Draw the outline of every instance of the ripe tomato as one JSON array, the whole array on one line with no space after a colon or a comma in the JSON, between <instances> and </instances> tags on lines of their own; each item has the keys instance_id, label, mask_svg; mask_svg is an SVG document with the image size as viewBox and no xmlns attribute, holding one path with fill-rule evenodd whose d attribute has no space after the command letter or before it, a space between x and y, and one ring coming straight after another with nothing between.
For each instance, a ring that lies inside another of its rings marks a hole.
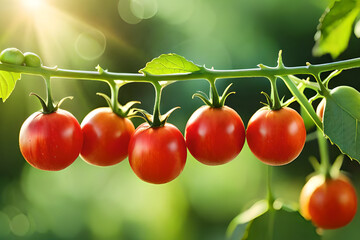
<instances>
[{"instance_id":1,"label":"ripe tomato","mask_svg":"<svg viewBox=\"0 0 360 240\"><path fill-rule=\"evenodd\" d=\"M254 155L263 162L270 165L284 165L294 160L301 152L305 143L306 137L306 131L303 120L299 114L293 109L286 107L276 110L270 110L269 108L265 107L259 110L253 115L249 121L246 134L247 142Z\"/></svg>"},{"instance_id":2,"label":"ripe tomato","mask_svg":"<svg viewBox=\"0 0 360 240\"><path fill-rule=\"evenodd\" d=\"M316 112L321 121L323 121L324 107L325 109L326 100L324 97L317 107Z\"/></svg>"},{"instance_id":3,"label":"ripe tomato","mask_svg":"<svg viewBox=\"0 0 360 240\"><path fill-rule=\"evenodd\" d=\"M127 157L130 138L135 130L134 126L129 119L120 117L109 108L99 108L92 111L85 117L81 125L84 138L83 145L80 155L82 159L91 164L99 166L108 166L116 164L120 162Z\"/></svg>"},{"instance_id":4,"label":"ripe tomato","mask_svg":"<svg viewBox=\"0 0 360 240\"><path fill-rule=\"evenodd\" d=\"M129 146L129 161L132 168L136 175L141 179L147 182L157 184L166 183L176 178L182 171L186 162L187 153L185 141L182 134L174 125L167 123L161 127L151 128L146 122L137 128L130 141Z\"/></svg>"},{"instance_id":5,"label":"ripe tomato","mask_svg":"<svg viewBox=\"0 0 360 240\"><path fill-rule=\"evenodd\" d=\"M342 227L348 224L352 220L356 213L357 209L357 196L354 188L348 179L342 175L335 179L328 178L328 179L321 175L315 175L305 185L302 190L300 196L300 210L304 217L310 220L318 227L325 229L333 229Z\"/></svg>"},{"instance_id":6,"label":"ripe tomato","mask_svg":"<svg viewBox=\"0 0 360 240\"><path fill-rule=\"evenodd\" d=\"M219 108L215 108L207 106L202 106L194 112L188 121L186 127L186 131L185 135L187 147L194 158L203 163L209 165L218 165L226 163L235 158L240 152L244 144L245 138L245 128L241 117L232 109L226 106Z\"/></svg>"},{"instance_id":7,"label":"ripe tomato","mask_svg":"<svg viewBox=\"0 0 360 240\"><path fill-rule=\"evenodd\" d=\"M80 126L75 117L67 111L59 109L55 112L44 115L42 112L36 112L26 119L21 128L19 139L20 149L23 156L32 166L43 170L56 171L64 169L74 162L79 155L82 146L83 138Z\"/></svg>"}]
</instances>

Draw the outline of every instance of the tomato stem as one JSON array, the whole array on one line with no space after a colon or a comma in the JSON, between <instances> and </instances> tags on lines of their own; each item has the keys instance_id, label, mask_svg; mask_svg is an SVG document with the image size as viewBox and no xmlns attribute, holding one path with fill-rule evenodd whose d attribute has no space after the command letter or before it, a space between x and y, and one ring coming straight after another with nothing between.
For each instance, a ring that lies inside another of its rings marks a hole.
<instances>
[{"instance_id":1,"label":"tomato stem","mask_svg":"<svg viewBox=\"0 0 360 240\"><path fill-rule=\"evenodd\" d=\"M314 109L305 96L296 86L293 82L289 76L282 76L281 78L284 82L285 84L292 94L296 99L298 103L302 106L309 115L314 122L318 129L323 130L323 125L321 121L317 115Z\"/></svg>"},{"instance_id":2,"label":"tomato stem","mask_svg":"<svg viewBox=\"0 0 360 240\"><path fill-rule=\"evenodd\" d=\"M271 110L278 110L282 108L282 106L277 89L277 85L276 84L277 79L276 77L273 77L269 78L271 85L271 105L269 106Z\"/></svg>"},{"instance_id":3,"label":"tomato stem","mask_svg":"<svg viewBox=\"0 0 360 240\"><path fill-rule=\"evenodd\" d=\"M269 208L269 209L273 209L273 204L275 200L272 190L271 184L272 176L272 166L267 166L267 200Z\"/></svg>"},{"instance_id":4,"label":"tomato stem","mask_svg":"<svg viewBox=\"0 0 360 240\"><path fill-rule=\"evenodd\" d=\"M320 152L320 169L321 173L325 175L326 177L330 177L330 173L331 167L330 163L329 158L328 146L327 141L322 132L323 131L321 131L317 129L319 150Z\"/></svg>"},{"instance_id":5,"label":"tomato stem","mask_svg":"<svg viewBox=\"0 0 360 240\"><path fill-rule=\"evenodd\" d=\"M154 82L152 83L155 89L155 102L153 112L152 127L160 127L162 124L162 122L160 118L161 117L160 112L160 106L162 90L163 87L161 86L159 82Z\"/></svg>"},{"instance_id":6,"label":"tomato stem","mask_svg":"<svg viewBox=\"0 0 360 240\"><path fill-rule=\"evenodd\" d=\"M211 77L208 77L207 79L210 84L210 98L212 101L212 106L216 108L218 108L222 107L220 103L220 99L215 83L216 79Z\"/></svg>"}]
</instances>

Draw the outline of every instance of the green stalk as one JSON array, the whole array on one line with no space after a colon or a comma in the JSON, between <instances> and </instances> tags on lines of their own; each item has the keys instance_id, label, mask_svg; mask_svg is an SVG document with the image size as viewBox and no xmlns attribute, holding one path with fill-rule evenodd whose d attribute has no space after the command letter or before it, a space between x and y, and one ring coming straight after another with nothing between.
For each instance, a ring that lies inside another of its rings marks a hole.
<instances>
[{"instance_id":1,"label":"green stalk","mask_svg":"<svg viewBox=\"0 0 360 240\"><path fill-rule=\"evenodd\" d=\"M108 83L110 87L111 95L111 107L113 112L119 115L121 115L118 111L118 93L121 86L117 85L114 80L109 80Z\"/></svg>"},{"instance_id":2,"label":"green stalk","mask_svg":"<svg viewBox=\"0 0 360 240\"><path fill-rule=\"evenodd\" d=\"M276 84L277 78L276 78L272 77L274 78L269 78L269 79L271 83L271 98L272 102L270 108L273 110L278 110L282 108L281 103L277 89L277 85Z\"/></svg>"},{"instance_id":3,"label":"green stalk","mask_svg":"<svg viewBox=\"0 0 360 240\"><path fill-rule=\"evenodd\" d=\"M212 103L215 108L217 108L221 107L219 95L217 90L216 87L215 83L216 79L214 78L209 78L207 79L210 84L210 88L211 96Z\"/></svg>"},{"instance_id":4,"label":"green stalk","mask_svg":"<svg viewBox=\"0 0 360 240\"><path fill-rule=\"evenodd\" d=\"M299 103L307 112L314 122L317 127L322 130L323 128L321 120L320 120L311 104L308 101L308 100L303 93L299 91L296 86L291 80L288 76L283 76L281 77L286 85L290 91L296 98L296 99Z\"/></svg>"},{"instance_id":5,"label":"green stalk","mask_svg":"<svg viewBox=\"0 0 360 240\"><path fill-rule=\"evenodd\" d=\"M44 76L43 79L44 77L46 88L46 102L47 108L46 110L44 109L46 112L50 113L55 111L54 101L53 100L51 90L51 77L49 76Z\"/></svg>"},{"instance_id":6,"label":"green stalk","mask_svg":"<svg viewBox=\"0 0 360 240\"><path fill-rule=\"evenodd\" d=\"M106 72L100 73L97 71L88 71L72 70L56 68L43 67L39 68L34 68L9 64L0 64L0 70L12 72L16 72L33 75L47 75L58 78L68 78L92 80L103 81L116 80L120 80L140 82L169 81L179 81L197 79L206 79L210 76L215 79L222 78L233 78L256 77L269 77L302 74L309 75L313 75L314 72L319 73L336 70L342 70L360 67L360 57L352 59L330 63L293 67L284 67L280 68L274 67L228 70L223 70L205 69L205 71L199 71L191 73L181 74L148 75L137 73L120 73Z\"/></svg>"},{"instance_id":7,"label":"green stalk","mask_svg":"<svg viewBox=\"0 0 360 240\"><path fill-rule=\"evenodd\" d=\"M153 82L153 85L155 89L155 100L153 112L153 122L152 127L160 127L162 123L160 117L161 117L160 112L160 103L161 99L162 87L158 82Z\"/></svg>"},{"instance_id":8,"label":"green stalk","mask_svg":"<svg viewBox=\"0 0 360 240\"><path fill-rule=\"evenodd\" d=\"M272 190L271 186L272 174L272 168L274 167L270 166L267 166L267 200L269 208L269 209L273 209L273 204L275 200Z\"/></svg>"},{"instance_id":9,"label":"green stalk","mask_svg":"<svg viewBox=\"0 0 360 240\"><path fill-rule=\"evenodd\" d=\"M320 169L323 174L327 177L330 177L330 171L331 167L329 159L329 155L327 141L321 131L317 129L319 150L320 152Z\"/></svg>"}]
</instances>

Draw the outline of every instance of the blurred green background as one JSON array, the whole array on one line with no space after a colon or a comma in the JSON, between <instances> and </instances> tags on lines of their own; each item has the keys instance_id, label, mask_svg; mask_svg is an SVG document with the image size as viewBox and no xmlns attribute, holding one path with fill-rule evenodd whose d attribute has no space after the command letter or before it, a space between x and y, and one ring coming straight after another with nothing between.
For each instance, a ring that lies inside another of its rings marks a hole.
<instances>
[{"instance_id":1,"label":"blurred green background","mask_svg":"<svg viewBox=\"0 0 360 240\"><path fill-rule=\"evenodd\" d=\"M224 166L211 167L200 164L188 154L187 164L182 174L173 182L163 185L153 185L140 181L132 171L127 160L115 166L105 168L88 165L79 158L68 168L59 172L46 172L30 167L22 157L18 145L18 134L22 123L31 113L40 109L37 99L28 96L31 91L44 95L44 85L40 77L23 76L9 99L0 105L0 239L8 240L15 239L102 239L151 240L204 239L211 240L224 239L227 226L236 215L266 195L266 166L256 159L246 146L237 158ZM60 1L30 0L0 0L0 49L16 47L22 50L38 53L46 66L83 70L94 70L97 64L110 71L119 72L137 72L147 62L163 53L177 53L196 63L219 69L252 68L261 63L271 66L275 65L278 52L282 48L285 66L304 65L306 61L317 63L332 61L331 57L312 58L311 51L318 21L328 2L309 0L298 1L278 0L228 0L224 1L208 0L64 0ZM73 101L66 101L62 108L71 111L80 122L90 110L105 105L104 99L95 95L96 91L110 93L106 84L92 81L53 79L53 95L58 99L70 95L75 97ZM286 202L296 201L306 176L313 171L308 161L309 156L319 156L316 140L307 143L300 157L290 165L274 168L274 193ZM176 105L182 107L168 119L183 132L188 118L202 103L199 99L192 100L191 96L196 90L208 91L208 85L204 80L174 83L165 89L161 109L165 112ZM217 85L221 92L231 81L236 95L229 97L227 104L239 112L246 124L253 113L262 106L259 102L265 100L260 92L270 90L267 79L249 78L232 80L218 80ZM141 101L144 109L151 111L153 105L154 91L151 85L135 83L124 86L120 91L120 103L132 100ZM324 232L324 239L358 239L360 219L359 213L352 223L342 229ZM360 89L358 69L345 72L333 82L334 86L341 84L350 85ZM346 158L343 169L349 172L356 187L360 188L360 166ZM341 55L340 60L359 56L360 44L353 36L347 51ZM329 151L333 160L340 153L333 145ZM284 85L279 84L281 95L290 96ZM298 104L293 104L294 109L300 110Z\"/></svg>"}]
</instances>

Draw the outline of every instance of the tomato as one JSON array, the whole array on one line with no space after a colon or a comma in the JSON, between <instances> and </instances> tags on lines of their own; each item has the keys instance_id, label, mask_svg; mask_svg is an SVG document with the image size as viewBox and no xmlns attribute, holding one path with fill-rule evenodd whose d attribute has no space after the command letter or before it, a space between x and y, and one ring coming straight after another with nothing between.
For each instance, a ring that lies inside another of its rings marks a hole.
<instances>
[{"instance_id":1,"label":"tomato","mask_svg":"<svg viewBox=\"0 0 360 240\"><path fill-rule=\"evenodd\" d=\"M24 62L25 58L23 54L19 49L13 48L7 48L0 53L0 61L4 63L12 64L17 65L22 65Z\"/></svg>"},{"instance_id":2,"label":"tomato","mask_svg":"<svg viewBox=\"0 0 360 240\"><path fill-rule=\"evenodd\" d=\"M357 198L355 190L348 178L342 175L335 179L327 178L321 175L315 175L305 185L302 190L300 196L300 211L306 219L310 220L318 227L325 229L333 229L342 227L348 224L355 216L357 209Z\"/></svg>"},{"instance_id":3,"label":"tomato","mask_svg":"<svg viewBox=\"0 0 360 240\"><path fill-rule=\"evenodd\" d=\"M160 184L169 182L176 178L182 171L186 163L187 151L185 141L182 134L174 125L167 123L161 127L150 127L146 122L136 129L129 143L129 160L131 167L136 175L143 180L150 183Z\"/></svg>"},{"instance_id":4,"label":"tomato","mask_svg":"<svg viewBox=\"0 0 360 240\"><path fill-rule=\"evenodd\" d=\"M245 141L245 128L241 117L232 109L226 106L220 108L216 108L207 106L202 106L193 113L186 125L185 136L187 146L192 156L200 162L209 165L218 165L226 163L233 159L240 153Z\"/></svg>"},{"instance_id":5,"label":"tomato","mask_svg":"<svg viewBox=\"0 0 360 240\"><path fill-rule=\"evenodd\" d=\"M36 168L43 170L56 171L64 169L74 162L79 155L82 146L83 138L80 126L75 117L67 111L59 109L56 112L45 114L41 112L36 112L26 119L21 128L19 139L20 149L22 154L29 164Z\"/></svg>"},{"instance_id":6,"label":"tomato","mask_svg":"<svg viewBox=\"0 0 360 240\"><path fill-rule=\"evenodd\" d=\"M278 110L270 110L269 108L265 107L257 111L250 119L248 125L246 135L248 146L256 157L263 162L270 165L284 165L294 160L301 152L305 143L306 137L306 129L302 118L295 110L285 107Z\"/></svg>"},{"instance_id":7,"label":"tomato","mask_svg":"<svg viewBox=\"0 0 360 240\"><path fill-rule=\"evenodd\" d=\"M129 119L120 117L109 108L99 108L92 111L85 117L81 125L84 139L83 142L83 146L80 155L82 159L91 164L99 166L108 166L116 164L120 162L126 158L128 154L128 147L130 138L135 130L134 126Z\"/></svg>"},{"instance_id":8,"label":"tomato","mask_svg":"<svg viewBox=\"0 0 360 240\"><path fill-rule=\"evenodd\" d=\"M324 107L325 109L326 100L324 97L317 107L316 112L321 121L323 121Z\"/></svg>"}]
</instances>

